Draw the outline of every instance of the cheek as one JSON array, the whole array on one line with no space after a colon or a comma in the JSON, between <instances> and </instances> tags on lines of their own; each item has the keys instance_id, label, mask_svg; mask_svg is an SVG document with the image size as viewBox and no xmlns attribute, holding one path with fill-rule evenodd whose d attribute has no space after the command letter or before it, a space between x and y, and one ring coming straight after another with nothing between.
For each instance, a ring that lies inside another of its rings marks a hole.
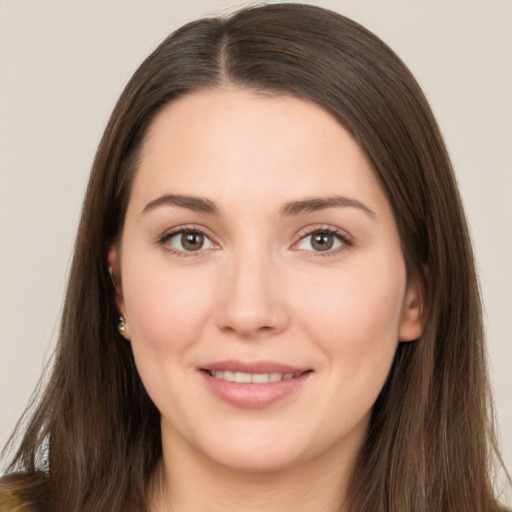
<instances>
[{"instance_id":1,"label":"cheek","mask_svg":"<svg viewBox=\"0 0 512 512\"><path fill-rule=\"evenodd\" d=\"M197 334L206 320L211 309L212 282L196 269L181 269L175 272L158 264L147 266L147 271L139 271L143 267L135 258L132 263L127 261L123 271L123 292L134 352L152 354L156 357L174 356L186 350L197 338Z\"/></svg>"},{"instance_id":2,"label":"cheek","mask_svg":"<svg viewBox=\"0 0 512 512\"><path fill-rule=\"evenodd\" d=\"M193 378L194 358L194 349L211 309L211 289L199 272L163 272L155 265L151 271L141 272L139 266L137 272L132 273L128 263L124 274L129 285L124 288L126 309L130 327L131 343L135 361L141 379L149 395L157 407L170 422L178 424L190 414L186 404L194 401L193 397L189 396L188 378Z\"/></svg>"},{"instance_id":3,"label":"cheek","mask_svg":"<svg viewBox=\"0 0 512 512\"><path fill-rule=\"evenodd\" d=\"M303 329L307 330L310 338L315 339L318 347L322 350L326 364L330 369L331 386L340 388L339 398L342 407L359 405L364 409L372 406L387 377L398 345L400 321L405 290L406 275L403 263L399 260L395 263L369 266L365 264L351 266L349 271L331 275L329 279L318 280L314 287L309 287L309 294L304 289L296 295L304 297L300 310L296 316L302 319ZM371 272L371 268L378 268L379 272Z\"/></svg>"},{"instance_id":4,"label":"cheek","mask_svg":"<svg viewBox=\"0 0 512 512\"><path fill-rule=\"evenodd\" d=\"M402 265L394 265L388 268L380 264L378 272L371 272L371 267L362 265L336 273L331 273L322 278L316 279L314 283L306 283L295 295L301 297L301 311L297 318L307 318L312 328L324 334L325 339L339 338L358 346L391 336L397 341L401 314L405 290L405 270Z\"/></svg>"},{"instance_id":5,"label":"cheek","mask_svg":"<svg viewBox=\"0 0 512 512\"><path fill-rule=\"evenodd\" d=\"M317 406L326 413L317 435L336 440L350 432L360 431L357 426L368 425L372 408L386 381L396 352L401 308L405 283L405 273L393 272L394 278L390 278L390 273L383 272L378 275L372 275L368 272L357 272L353 267L349 275L340 275L308 295L301 313L303 320L303 328L308 330L308 336L316 341L316 345L323 353L323 369L326 373L323 381L323 392L316 397Z\"/></svg>"}]
</instances>

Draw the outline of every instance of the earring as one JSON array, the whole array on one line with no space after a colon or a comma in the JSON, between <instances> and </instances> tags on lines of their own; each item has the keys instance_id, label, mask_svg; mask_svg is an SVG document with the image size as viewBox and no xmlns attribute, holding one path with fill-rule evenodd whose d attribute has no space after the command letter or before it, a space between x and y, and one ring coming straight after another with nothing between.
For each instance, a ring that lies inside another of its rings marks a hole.
<instances>
[{"instance_id":1,"label":"earring","mask_svg":"<svg viewBox=\"0 0 512 512\"><path fill-rule=\"evenodd\" d=\"M126 321L122 315L119 317L118 330L121 334L127 333L126 332Z\"/></svg>"}]
</instances>

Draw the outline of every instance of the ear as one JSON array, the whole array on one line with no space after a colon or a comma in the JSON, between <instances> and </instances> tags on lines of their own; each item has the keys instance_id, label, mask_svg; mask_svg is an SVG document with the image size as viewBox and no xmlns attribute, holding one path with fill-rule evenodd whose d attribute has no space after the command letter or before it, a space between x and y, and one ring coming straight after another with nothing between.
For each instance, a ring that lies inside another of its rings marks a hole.
<instances>
[{"instance_id":1,"label":"ear","mask_svg":"<svg viewBox=\"0 0 512 512\"><path fill-rule=\"evenodd\" d=\"M115 293L115 300L117 308L120 314L125 320L125 331L119 333L129 340L128 321L122 289L122 282L120 268L120 253L118 245L115 245L110 248L108 256L109 270Z\"/></svg>"},{"instance_id":2,"label":"ear","mask_svg":"<svg viewBox=\"0 0 512 512\"><path fill-rule=\"evenodd\" d=\"M406 342L416 340L422 335L424 328L424 299L422 291L417 279L410 278L408 283L402 310L399 332L399 342Z\"/></svg>"}]
</instances>

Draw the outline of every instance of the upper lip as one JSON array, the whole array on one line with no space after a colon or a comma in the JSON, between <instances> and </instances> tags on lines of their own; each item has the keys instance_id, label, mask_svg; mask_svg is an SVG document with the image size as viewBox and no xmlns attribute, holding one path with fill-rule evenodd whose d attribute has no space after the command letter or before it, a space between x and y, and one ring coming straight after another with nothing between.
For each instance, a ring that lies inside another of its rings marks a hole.
<instances>
[{"instance_id":1,"label":"upper lip","mask_svg":"<svg viewBox=\"0 0 512 512\"><path fill-rule=\"evenodd\" d=\"M224 361L219 361L206 364L200 367L201 370L218 371L225 371L247 373L254 374L277 373L286 374L290 373L295 374L299 374L312 369L309 368L293 366L270 361L263 361L247 362L232 360L226 360Z\"/></svg>"}]
</instances>

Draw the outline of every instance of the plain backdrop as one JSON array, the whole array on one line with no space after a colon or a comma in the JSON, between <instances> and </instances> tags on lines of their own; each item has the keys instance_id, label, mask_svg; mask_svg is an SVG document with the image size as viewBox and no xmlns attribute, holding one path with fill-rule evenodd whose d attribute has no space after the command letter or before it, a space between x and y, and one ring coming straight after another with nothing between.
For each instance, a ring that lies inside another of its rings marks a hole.
<instances>
[{"instance_id":1,"label":"plain backdrop","mask_svg":"<svg viewBox=\"0 0 512 512\"><path fill-rule=\"evenodd\" d=\"M202 16L229 12L245 3L216 0L73 0L0 0L0 429L0 444L4 443L26 405L55 342L66 279L80 207L94 153L113 105L135 68L168 33L184 23ZM512 337L509 329L512 313L512 0L373 0L322 0L309 2L339 11L366 26L389 44L411 68L429 99L446 140L456 170L474 240L484 298L490 362L505 460L512 468Z\"/></svg>"}]
</instances>

